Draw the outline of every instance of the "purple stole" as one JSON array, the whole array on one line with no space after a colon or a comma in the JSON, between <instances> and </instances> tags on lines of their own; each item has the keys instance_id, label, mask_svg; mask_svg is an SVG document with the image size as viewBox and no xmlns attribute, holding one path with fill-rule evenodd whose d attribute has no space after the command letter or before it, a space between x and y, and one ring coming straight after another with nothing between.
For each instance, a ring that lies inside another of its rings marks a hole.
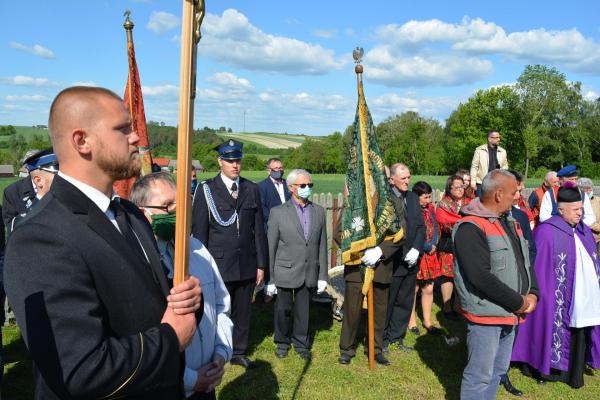
<instances>
[{"instance_id":1,"label":"purple stole","mask_svg":"<svg viewBox=\"0 0 600 400\"><path fill-rule=\"evenodd\" d=\"M538 226L534 233L537 249L535 269L540 295L536 311L529 316L519 329L512 356L513 361L526 362L542 373L548 375L551 368L566 371L569 365L571 305L573 297L576 255L574 234L573 229L559 216L554 216ZM575 232L594 262L597 278L600 285L600 266L596 244L591 230L581 221L575 228ZM594 326L591 332L591 345L586 354L586 362L596 369L600 369L600 326Z\"/></svg>"}]
</instances>

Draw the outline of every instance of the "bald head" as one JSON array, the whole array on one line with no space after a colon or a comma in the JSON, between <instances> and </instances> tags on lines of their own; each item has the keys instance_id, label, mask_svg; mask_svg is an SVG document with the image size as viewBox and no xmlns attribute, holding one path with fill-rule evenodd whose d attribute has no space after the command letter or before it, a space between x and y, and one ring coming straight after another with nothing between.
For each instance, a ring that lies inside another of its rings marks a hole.
<instances>
[{"instance_id":1,"label":"bald head","mask_svg":"<svg viewBox=\"0 0 600 400\"><path fill-rule=\"evenodd\" d=\"M66 139L69 133L76 129L80 129L87 130L94 127L103 111L106 103L114 100L122 102L121 98L113 92L107 89L96 87L75 86L63 90L56 96L51 106L50 111L48 126L55 153L60 162L62 162L61 157L65 158L65 145Z\"/></svg>"},{"instance_id":2,"label":"bald head","mask_svg":"<svg viewBox=\"0 0 600 400\"><path fill-rule=\"evenodd\" d=\"M495 212L499 215L503 214L511 209L514 197L518 189L517 181L514 175L509 171L501 169L497 169L488 173L483 179L481 187L481 202L490 210Z\"/></svg>"}]
</instances>

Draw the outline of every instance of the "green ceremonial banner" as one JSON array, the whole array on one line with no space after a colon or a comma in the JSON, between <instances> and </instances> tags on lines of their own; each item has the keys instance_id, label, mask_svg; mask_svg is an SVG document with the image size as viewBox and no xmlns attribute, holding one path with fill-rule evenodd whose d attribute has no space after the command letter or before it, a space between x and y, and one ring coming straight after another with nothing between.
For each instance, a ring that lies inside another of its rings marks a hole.
<instances>
[{"instance_id":1,"label":"green ceremonial banner","mask_svg":"<svg viewBox=\"0 0 600 400\"><path fill-rule=\"evenodd\" d=\"M346 177L347 193L345 199L345 205L342 216L342 260L345 265L359 265L365 249L379 245L384 239L400 240L403 236L403 231L394 206L391 200L391 190L385 172L385 168L381 151L376 139L375 128L363 94L362 73L358 73L358 103L352 136L352 141L348 157L348 164Z\"/></svg>"}]
</instances>

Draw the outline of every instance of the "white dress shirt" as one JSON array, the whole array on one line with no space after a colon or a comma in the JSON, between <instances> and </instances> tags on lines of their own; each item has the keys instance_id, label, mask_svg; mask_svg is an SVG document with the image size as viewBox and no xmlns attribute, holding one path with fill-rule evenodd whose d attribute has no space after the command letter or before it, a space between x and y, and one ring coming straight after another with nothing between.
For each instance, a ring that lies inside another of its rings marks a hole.
<instances>
[{"instance_id":1,"label":"white dress shirt","mask_svg":"<svg viewBox=\"0 0 600 400\"><path fill-rule=\"evenodd\" d=\"M227 177L222 173L221 172L220 176L222 180L227 188L230 194L232 193L231 187L235 181L237 188L238 192L239 190L239 177L234 180L231 179Z\"/></svg>"},{"instance_id":2,"label":"white dress shirt","mask_svg":"<svg viewBox=\"0 0 600 400\"><path fill-rule=\"evenodd\" d=\"M279 195L281 202L282 205L286 202L285 195L284 186L284 182L283 180L279 181L276 180L271 177L269 177L274 185Z\"/></svg>"},{"instance_id":3,"label":"white dress shirt","mask_svg":"<svg viewBox=\"0 0 600 400\"><path fill-rule=\"evenodd\" d=\"M600 286L593 261L599 262L597 260L593 260L582 243L577 234L574 234L575 241L576 257L575 274L573 292L573 298L571 304L571 316L570 327L579 328L600 325ZM597 259L597 251L595 254Z\"/></svg>"}]
</instances>

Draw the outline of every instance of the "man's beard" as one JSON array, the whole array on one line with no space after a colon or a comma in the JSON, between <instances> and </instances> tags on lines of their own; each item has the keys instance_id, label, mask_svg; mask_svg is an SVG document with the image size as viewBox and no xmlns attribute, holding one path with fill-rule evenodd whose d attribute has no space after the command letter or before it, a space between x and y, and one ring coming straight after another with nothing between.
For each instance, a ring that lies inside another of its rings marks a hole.
<instances>
[{"instance_id":1,"label":"man's beard","mask_svg":"<svg viewBox=\"0 0 600 400\"><path fill-rule=\"evenodd\" d=\"M140 174L141 170L141 160L138 154L133 158L126 161L117 159L114 157L109 156L111 155L106 156L107 152L105 151L100 151L97 160L97 164L101 169L104 172L114 181L131 178Z\"/></svg>"}]
</instances>

